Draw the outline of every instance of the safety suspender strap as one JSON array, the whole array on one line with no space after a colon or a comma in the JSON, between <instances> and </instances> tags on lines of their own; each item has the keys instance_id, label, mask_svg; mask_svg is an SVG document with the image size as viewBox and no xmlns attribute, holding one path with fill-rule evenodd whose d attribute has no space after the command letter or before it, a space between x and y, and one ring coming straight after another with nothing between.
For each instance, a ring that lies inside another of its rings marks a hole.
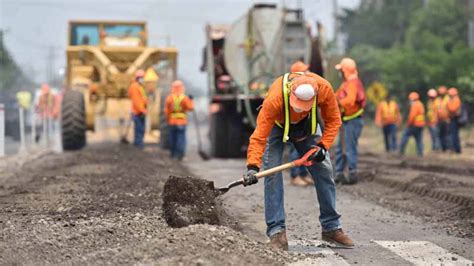
<instances>
[{"instance_id":1,"label":"safety suspender strap","mask_svg":"<svg viewBox=\"0 0 474 266\"><path fill-rule=\"evenodd\" d=\"M288 81L290 73L286 73L283 78L283 83L282 87L283 91L285 119L284 126L283 143L286 143L289 138L290 117L289 102L289 94L290 90L289 85L290 85Z\"/></svg>"},{"instance_id":2,"label":"safety suspender strap","mask_svg":"<svg viewBox=\"0 0 474 266\"><path fill-rule=\"evenodd\" d=\"M289 100L290 88L289 75L292 73L286 73L283 77L283 82L282 86L284 102L284 125L282 125L278 121L274 121L276 125L284 129L283 136L283 143L286 143L289 139L289 133L291 121L290 120L290 111ZM311 135L315 135L317 130L317 94L314 98L314 100L311 112ZM300 74L305 74L298 72L294 72Z\"/></svg>"}]
</instances>

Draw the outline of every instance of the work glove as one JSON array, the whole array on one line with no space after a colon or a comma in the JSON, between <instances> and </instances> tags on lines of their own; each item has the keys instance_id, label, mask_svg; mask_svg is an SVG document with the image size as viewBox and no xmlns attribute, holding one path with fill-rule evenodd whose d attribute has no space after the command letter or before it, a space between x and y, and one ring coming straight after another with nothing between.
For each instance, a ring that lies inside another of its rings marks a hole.
<instances>
[{"instance_id":1,"label":"work glove","mask_svg":"<svg viewBox=\"0 0 474 266\"><path fill-rule=\"evenodd\" d=\"M258 179L256 176L256 175L258 172L258 168L251 166L249 166L246 174L244 175L243 180L243 185L246 186L252 185L258 183Z\"/></svg>"},{"instance_id":2,"label":"work glove","mask_svg":"<svg viewBox=\"0 0 474 266\"><path fill-rule=\"evenodd\" d=\"M317 163L324 161L326 157L327 151L323 144L322 143L318 143L316 147L318 148L313 154L308 157L308 160L314 162L319 162Z\"/></svg>"}]
</instances>

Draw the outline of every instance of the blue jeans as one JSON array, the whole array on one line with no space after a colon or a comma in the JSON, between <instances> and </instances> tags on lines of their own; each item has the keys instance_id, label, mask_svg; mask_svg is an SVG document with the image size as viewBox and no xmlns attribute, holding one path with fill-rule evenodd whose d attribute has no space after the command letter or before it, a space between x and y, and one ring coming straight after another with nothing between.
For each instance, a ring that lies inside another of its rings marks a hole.
<instances>
[{"instance_id":1,"label":"blue jeans","mask_svg":"<svg viewBox=\"0 0 474 266\"><path fill-rule=\"evenodd\" d=\"M133 141L134 146L139 147L137 148L143 149L144 147L144 143L145 123L145 116L143 115L137 115L133 114L132 117L134 124L134 143Z\"/></svg>"},{"instance_id":2,"label":"blue jeans","mask_svg":"<svg viewBox=\"0 0 474 266\"><path fill-rule=\"evenodd\" d=\"M307 168L315 182L315 187L320 207L320 214L319 218L323 231L331 231L341 228L340 221L340 216L336 211L335 207L336 201L336 195L335 184L333 180L333 173L330 158L328 153L325 160L321 163L317 163ZM264 181L265 214L265 218L267 226L267 234L269 237L286 229L285 221L284 198L283 183L282 172L266 177ZM263 159L263 169L268 169L282 164L282 157L285 144L282 142L283 130L275 125L268 139ZM315 143L314 137L309 137L299 142L293 142L296 150L301 154L305 154ZM290 138L292 133L290 130Z\"/></svg>"},{"instance_id":3,"label":"blue jeans","mask_svg":"<svg viewBox=\"0 0 474 266\"><path fill-rule=\"evenodd\" d=\"M439 135L441 146L443 152L451 149L451 142L449 130L449 122L444 121L440 121L438 124L439 131Z\"/></svg>"},{"instance_id":4,"label":"blue jeans","mask_svg":"<svg viewBox=\"0 0 474 266\"><path fill-rule=\"evenodd\" d=\"M404 155L406 146L410 137L412 136L415 138L417 150L417 155L422 157L423 153L423 127L408 126L405 131L402 138L400 148L400 154Z\"/></svg>"},{"instance_id":5,"label":"blue jeans","mask_svg":"<svg viewBox=\"0 0 474 266\"><path fill-rule=\"evenodd\" d=\"M431 147L432 151L437 151L441 149L441 145L439 135L439 129L437 125L433 125L428 127L431 139Z\"/></svg>"},{"instance_id":6,"label":"blue jeans","mask_svg":"<svg viewBox=\"0 0 474 266\"><path fill-rule=\"evenodd\" d=\"M459 126L456 120L457 119L452 119L449 125L450 139L451 139L452 149L457 153L461 153L461 149L459 133Z\"/></svg>"},{"instance_id":7,"label":"blue jeans","mask_svg":"<svg viewBox=\"0 0 474 266\"><path fill-rule=\"evenodd\" d=\"M388 124L384 126L383 127L383 131L385 144L386 152L396 151L397 149L397 128L396 124Z\"/></svg>"},{"instance_id":8,"label":"blue jeans","mask_svg":"<svg viewBox=\"0 0 474 266\"><path fill-rule=\"evenodd\" d=\"M290 173L291 178L294 178L298 176L302 177L306 177L308 174L306 167L302 166L297 167L291 168ZM293 161L300 158L301 156L295 148L293 144L289 143L291 144L288 145L290 149L289 154L289 160L292 161Z\"/></svg>"},{"instance_id":9,"label":"blue jeans","mask_svg":"<svg viewBox=\"0 0 474 266\"><path fill-rule=\"evenodd\" d=\"M344 134L345 153L344 155L341 138L341 135L339 137L336 149L336 173L343 173L347 164L350 172L357 170L358 154L358 140L361 134L364 123L363 119L360 117L344 122L343 121L343 126L341 134Z\"/></svg>"},{"instance_id":10,"label":"blue jeans","mask_svg":"<svg viewBox=\"0 0 474 266\"><path fill-rule=\"evenodd\" d=\"M184 125L177 126L175 125L170 125L169 128L169 140L171 155L171 157L177 159L181 159L183 158L185 154L186 144L186 126Z\"/></svg>"}]
</instances>

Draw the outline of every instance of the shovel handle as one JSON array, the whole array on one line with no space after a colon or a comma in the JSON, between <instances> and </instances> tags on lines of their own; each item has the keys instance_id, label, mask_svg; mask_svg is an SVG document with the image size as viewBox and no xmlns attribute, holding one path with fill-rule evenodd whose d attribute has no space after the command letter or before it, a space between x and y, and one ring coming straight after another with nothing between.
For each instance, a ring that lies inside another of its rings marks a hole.
<instances>
[{"instance_id":1,"label":"shovel handle","mask_svg":"<svg viewBox=\"0 0 474 266\"><path fill-rule=\"evenodd\" d=\"M289 162L276 167L265 170L260 172L255 175L258 178L260 178L268 176L285 170L295 167L295 162Z\"/></svg>"}]
</instances>

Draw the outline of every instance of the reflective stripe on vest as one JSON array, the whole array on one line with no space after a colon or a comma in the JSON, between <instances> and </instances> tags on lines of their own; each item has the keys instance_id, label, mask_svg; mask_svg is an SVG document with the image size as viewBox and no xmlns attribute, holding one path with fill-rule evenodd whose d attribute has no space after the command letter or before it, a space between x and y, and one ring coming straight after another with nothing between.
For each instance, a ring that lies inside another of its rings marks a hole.
<instances>
[{"instance_id":1,"label":"reflective stripe on vest","mask_svg":"<svg viewBox=\"0 0 474 266\"><path fill-rule=\"evenodd\" d=\"M180 95L172 95L174 108L173 107L173 112L170 114L171 118L180 119L184 119L187 117L186 113L182 112L182 109L181 104L183 100L185 97L186 96L182 94Z\"/></svg>"},{"instance_id":2,"label":"reflective stripe on vest","mask_svg":"<svg viewBox=\"0 0 474 266\"><path fill-rule=\"evenodd\" d=\"M286 143L289 139L290 119L290 108L289 104L290 92L290 87L291 83L289 81L289 77L291 73L286 73L283 77L283 82L282 86L284 102L284 112L285 110L284 119L284 126L276 120L275 122L278 126L284 129L283 138L283 143ZM311 135L315 135L317 128L317 118L316 114L317 110L317 94L314 98L314 100L311 112ZM294 72L300 74L304 74L301 72Z\"/></svg>"},{"instance_id":3,"label":"reflective stripe on vest","mask_svg":"<svg viewBox=\"0 0 474 266\"><path fill-rule=\"evenodd\" d=\"M422 113L421 115L416 115L414 119L414 122L425 122L425 117Z\"/></svg>"},{"instance_id":4,"label":"reflective stripe on vest","mask_svg":"<svg viewBox=\"0 0 474 266\"><path fill-rule=\"evenodd\" d=\"M363 114L364 110L362 107L361 109L360 109L355 113L351 115L347 116L343 116L342 119L344 121L348 121L356 118Z\"/></svg>"}]
</instances>

